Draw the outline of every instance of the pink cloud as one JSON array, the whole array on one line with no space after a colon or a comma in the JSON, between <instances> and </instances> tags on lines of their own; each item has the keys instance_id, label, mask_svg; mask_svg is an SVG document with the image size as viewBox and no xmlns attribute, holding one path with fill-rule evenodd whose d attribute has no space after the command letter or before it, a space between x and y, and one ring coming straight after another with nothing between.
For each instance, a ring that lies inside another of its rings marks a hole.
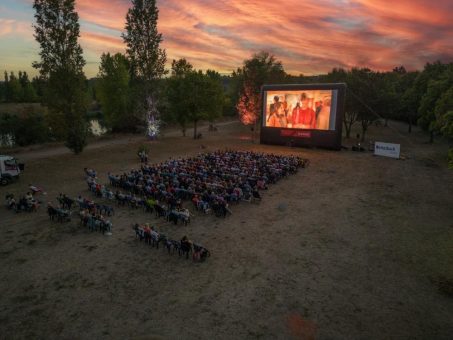
<instances>
[{"instance_id":1,"label":"pink cloud","mask_svg":"<svg viewBox=\"0 0 453 340\"><path fill-rule=\"evenodd\" d=\"M402 64L410 68L421 68L426 62L442 58L444 62L453 60L453 25L450 16L453 11L452 0L401 0L390 3L386 0L276 0L272 1L250 0L159 0L158 4L160 12L158 27L164 38L162 46L166 49L169 60L185 57L197 68L218 70L222 72L230 72L240 66L244 59L261 50L269 51L282 61L286 71L296 74L313 74L325 72L334 67L366 66L379 70L387 70ZM129 0L77 0L76 5L81 21L81 44L93 61L103 52L124 51L125 47L121 38L127 11L130 5ZM28 28L11 20L0 25L0 37L17 34L32 37L32 32L29 23ZM20 0L30 3L31 0Z\"/></svg>"},{"instance_id":2,"label":"pink cloud","mask_svg":"<svg viewBox=\"0 0 453 340\"><path fill-rule=\"evenodd\" d=\"M124 52L124 45L122 39L119 37L114 37L87 31L81 31L80 43L82 47L90 49L95 51L99 53L106 52Z\"/></svg>"},{"instance_id":3,"label":"pink cloud","mask_svg":"<svg viewBox=\"0 0 453 340\"><path fill-rule=\"evenodd\" d=\"M0 18L0 38L9 37L19 37L23 39L33 39L32 34L33 34L33 30L30 23L23 22L11 19Z\"/></svg>"}]
</instances>

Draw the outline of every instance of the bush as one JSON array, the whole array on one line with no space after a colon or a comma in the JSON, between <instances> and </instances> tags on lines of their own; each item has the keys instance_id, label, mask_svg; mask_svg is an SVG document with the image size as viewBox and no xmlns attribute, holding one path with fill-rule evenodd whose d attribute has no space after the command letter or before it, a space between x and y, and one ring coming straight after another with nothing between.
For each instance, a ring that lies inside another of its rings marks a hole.
<instances>
[{"instance_id":1,"label":"bush","mask_svg":"<svg viewBox=\"0 0 453 340\"><path fill-rule=\"evenodd\" d=\"M16 130L15 137L15 141L18 145L23 146L34 144L44 143L49 140L48 128L45 123L43 117L40 115L27 114L21 121Z\"/></svg>"},{"instance_id":2,"label":"bush","mask_svg":"<svg viewBox=\"0 0 453 340\"><path fill-rule=\"evenodd\" d=\"M31 112L20 115L0 114L0 135L12 135L16 145L25 146L33 144L43 143L49 141L49 129L42 115Z\"/></svg>"}]
</instances>

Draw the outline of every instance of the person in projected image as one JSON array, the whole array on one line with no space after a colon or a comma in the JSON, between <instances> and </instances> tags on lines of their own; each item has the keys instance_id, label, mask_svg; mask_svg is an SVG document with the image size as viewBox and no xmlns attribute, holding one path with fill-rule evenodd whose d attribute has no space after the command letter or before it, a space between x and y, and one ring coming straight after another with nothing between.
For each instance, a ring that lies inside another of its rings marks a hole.
<instances>
[{"instance_id":1,"label":"person in projected image","mask_svg":"<svg viewBox=\"0 0 453 340\"><path fill-rule=\"evenodd\" d=\"M274 96L273 101L274 99L274 102L270 104L269 110L269 114L266 121L268 123L265 125L269 126L269 122L271 119L276 113L277 107L279 103L279 96Z\"/></svg>"},{"instance_id":2,"label":"person in projected image","mask_svg":"<svg viewBox=\"0 0 453 340\"><path fill-rule=\"evenodd\" d=\"M317 116L315 128L321 130L327 130L329 129L330 117L331 105L331 101L330 97L324 97L322 103L321 107Z\"/></svg>"},{"instance_id":3,"label":"person in projected image","mask_svg":"<svg viewBox=\"0 0 453 340\"><path fill-rule=\"evenodd\" d=\"M272 127L282 128L286 128L287 126L287 120L283 103L278 102L280 103L276 103L276 113L272 115L268 121L268 122L267 126Z\"/></svg>"},{"instance_id":4,"label":"person in projected image","mask_svg":"<svg viewBox=\"0 0 453 340\"><path fill-rule=\"evenodd\" d=\"M323 103L322 99L319 99L315 101L315 115L317 120L318 118L318 116L320 112L321 111L323 106Z\"/></svg>"},{"instance_id":5,"label":"person in projected image","mask_svg":"<svg viewBox=\"0 0 453 340\"><path fill-rule=\"evenodd\" d=\"M283 98L283 106L287 124L287 127L290 128L292 127L292 105L290 101L288 101L288 95L285 95Z\"/></svg>"},{"instance_id":6,"label":"person in projected image","mask_svg":"<svg viewBox=\"0 0 453 340\"><path fill-rule=\"evenodd\" d=\"M302 93L300 97L300 102L298 102L293 110L292 115L292 120L291 118L293 128L306 129L315 129L316 119L315 111L309 107L310 100L311 99L307 97L306 93Z\"/></svg>"},{"instance_id":7,"label":"person in projected image","mask_svg":"<svg viewBox=\"0 0 453 340\"><path fill-rule=\"evenodd\" d=\"M291 118L290 117L291 127L296 128L301 120L302 113L302 109L300 105L300 102L297 102L296 105L292 111Z\"/></svg>"}]
</instances>

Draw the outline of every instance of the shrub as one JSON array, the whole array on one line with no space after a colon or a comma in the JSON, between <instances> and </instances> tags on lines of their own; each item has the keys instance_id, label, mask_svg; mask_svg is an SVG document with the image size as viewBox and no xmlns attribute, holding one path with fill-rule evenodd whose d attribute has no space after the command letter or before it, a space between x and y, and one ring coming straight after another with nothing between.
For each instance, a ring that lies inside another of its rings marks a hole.
<instances>
[{"instance_id":1,"label":"shrub","mask_svg":"<svg viewBox=\"0 0 453 340\"><path fill-rule=\"evenodd\" d=\"M12 135L16 145L23 146L47 142L49 139L49 129L42 115L31 112L26 112L25 114L21 115L0 114L0 135Z\"/></svg>"}]
</instances>

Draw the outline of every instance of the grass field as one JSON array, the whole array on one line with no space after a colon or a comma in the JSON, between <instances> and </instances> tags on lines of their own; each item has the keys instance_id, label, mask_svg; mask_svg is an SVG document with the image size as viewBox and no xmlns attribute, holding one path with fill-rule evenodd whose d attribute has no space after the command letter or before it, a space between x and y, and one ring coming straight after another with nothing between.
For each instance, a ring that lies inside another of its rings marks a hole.
<instances>
[{"instance_id":1,"label":"grass field","mask_svg":"<svg viewBox=\"0 0 453 340\"><path fill-rule=\"evenodd\" d=\"M2 197L7 193L24 194L30 182L47 190L44 201L53 200L60 192L93 198L84 181L83 167L91 167L97 169L101 183L107 183L107 172L117 173L139 167L136 151L141 143L149 143L151 162L160 162L172 157L186 157L202 151L227 148L299 155L310 160L309 167L269 188L260 204L241 203L232 207L233 215L224 219L196 213L188 226L176 226L141 211L116 207L112 237L92 232L79 225L77 217L67 224L50 222L43 206L38 212L16 214L0 208L0 338L84 339L123 338L146 339L292 339L451 339L453 332L453 300L449 286L453 279L453 173L447 169L445 158L447 146L439 141L433 145L426 144L427 137L417 130L409 136L404 125L393 123L389 127L371 127L369 139L401 143L405 161L376 157L369 152L333 151L266 146L250 143L250 132L238 124L223 125L218 132L208 132L203 128L204 139L195 140L170 134L158 141L148 142L134 138L89 149L77 156L44 150L19 154L26 162L26 170L16 184L0 188ZM204 263L193 263L147 246L135 239L130 224L136 222L149 222L176 239L186 234L211 250L212 256Z\"/></svg>"}]
</instances>

